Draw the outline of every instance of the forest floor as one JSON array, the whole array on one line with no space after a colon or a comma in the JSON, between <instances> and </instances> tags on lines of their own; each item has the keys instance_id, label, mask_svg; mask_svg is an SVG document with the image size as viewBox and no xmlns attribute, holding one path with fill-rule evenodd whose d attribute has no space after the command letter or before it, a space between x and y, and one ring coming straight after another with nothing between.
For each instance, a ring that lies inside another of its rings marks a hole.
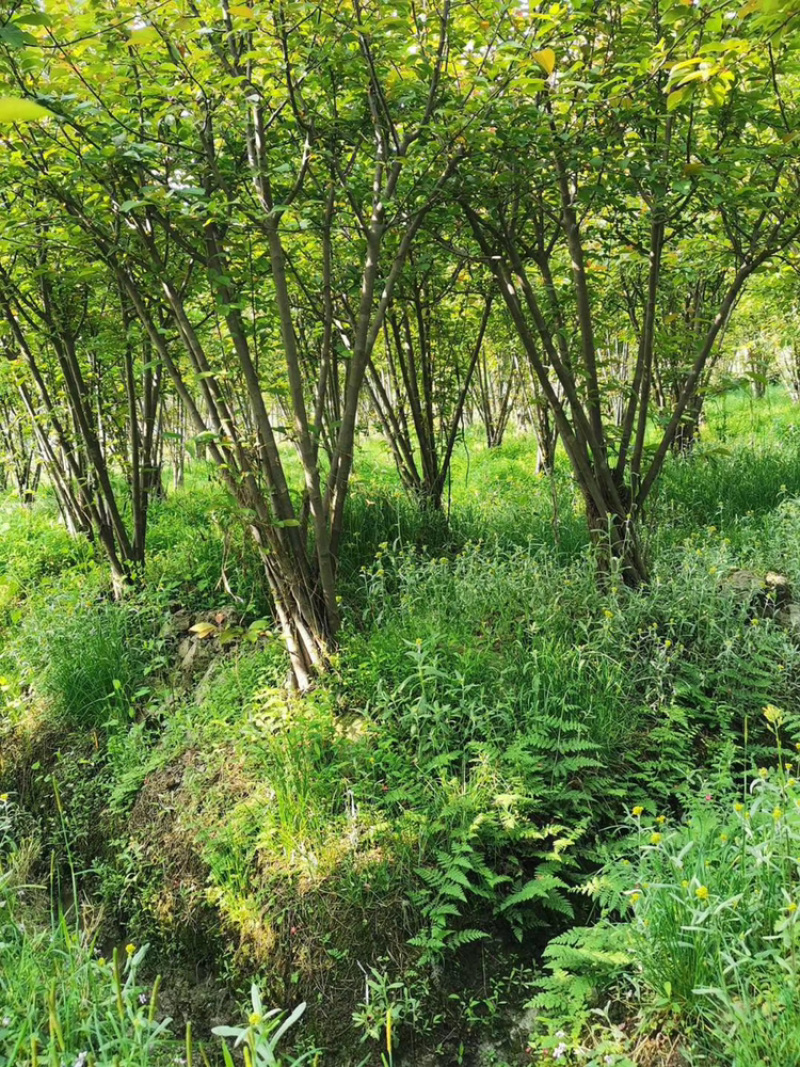
<instances>
[{"instance_id":1,"label":"forest floor","mask_svg":"<svg viewBox=\"0 0 800 1067\"><path fill-rule=\"evenodd\" d=\"M220 1063L222 1043L210 1030L242 1019L245 1044L266 1048L275 1024L266 1009L308 1007L279 1043L282 1064L437 1064L729 1065L800 1062L797 899L800 812L790 756L800 738L800 652L792 590L800 590L800 412L777 385L757 402L744 392L708 398L708 423L692 456L671 461L646 519L652 581L636 592L614 578L599 588L579 499L564 469L550 479L535 475L535 444L522 434L489 451L473 429L455 460L443 515L421 513L401 492L386 450L371 438L360 449L342 560L344 629L340 651L316 690L302 698L286 693L284 651L272 631L258 563L239 531L232 505L199 462L189 468L186 484L153 509L145 584L118 603L88 545L67 536L46 493L28 510L7 498L0 512L0 1062L87 1063L162 1064L178 1057ZM245 1006L253 983L264 999Z\"/></svg>"}]
</instances>

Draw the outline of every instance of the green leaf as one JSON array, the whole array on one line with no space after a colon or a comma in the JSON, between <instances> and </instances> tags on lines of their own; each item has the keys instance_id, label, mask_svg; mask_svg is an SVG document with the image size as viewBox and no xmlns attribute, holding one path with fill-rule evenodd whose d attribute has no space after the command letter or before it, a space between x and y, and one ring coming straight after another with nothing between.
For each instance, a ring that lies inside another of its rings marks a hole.
<instances>
[{"instance_id":1,"label":"green leaf","mask_svg":"<svg viewBox=\"0 0 800 1067\"><path fill-rule=\"evenodd\" d=\"M7 97L0 97L0 123L19 123L39 120L44 118L51 117L51 112L33 101L28 99Z\"/></svg>"},{"instance_id":2,"label":"green leaf","mask_svg":"<svg viewBox=\"0 0 800 1067\"><path fill-rule=\"evenodd\" d=\"M672 112L691 95L692 90L692 86L684 86L669 93L667 100L667 111Z\"/></svg>"},{"instance_id":3,"label":"green leaf","mask_svg":"<svg viewBox=\"0 0 800 1067\"><path fill-rule=\"evenodd\" d=\"M46 26L52 25L52 20L49 16L42 12L36 12L22 15L14 19L13 25L23 25Z\"/></svg>"},{"instance_id":4,"label":"green leaf","mask_svg":"<svg viewBox=\"0 0 800 1067\"><path fill-rule=\"evenodd\" d=\"M131 33L128 39L128 44L135 47L139 47L150 43L160 37L155 27L150 26L135 30Z\"/></svg>"}]
</instances>

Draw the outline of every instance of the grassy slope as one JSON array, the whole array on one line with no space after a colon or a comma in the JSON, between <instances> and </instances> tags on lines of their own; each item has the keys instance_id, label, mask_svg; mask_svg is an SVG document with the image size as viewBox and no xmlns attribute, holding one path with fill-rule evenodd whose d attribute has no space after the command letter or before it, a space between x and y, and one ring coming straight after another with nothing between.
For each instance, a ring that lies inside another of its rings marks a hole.
<instances>
[{"instance_id":1,"label":"grassy slope","mask_svg":"<svg viewBox=\"0 0 800 1067\"><path fill-rule=\"evenodd\" d=\"M775 388L759 406L741 394L710 401L712 423L695 458L670 464L650 514L654 581L644 594L595 587L578 500L563 473L554 486L535 475L533 443L520 437L489 453L473 433L453 464L450 525L419 515L399 491L380 444L366 443L359 457L345 567L347 625L341 653L326 683L302 703L285 698L281 650L271 642L209 642L181 669L183 632L200 611L256 618L265 613L256 562L236 534L225 496L196 471L187 490L168 501L153 518L148 591L122 606L108 603L105 572L60 531L45 503L28 516L6 503L0 545L4 710L0 787L12 794L15 836L36 839L41 856L74 861L113 933L114 923L152 942L162 961L227 971L237 981L257 973L276 1004L309 998L313 1025L330 1047L354 1040L350 1014L364 997L365 971L374 968L371 1009L360 1008L360 1031L380 1035L386 982L403 982L393 993L401 1043L441 1039L440 1013L474 1023L498 1010L512 970L583 906L567 889L595 862L597 844L638 801L674 807L695 767L714 765L766 702L793 707L797 700L798 651L780 627L754 619L723 579L735 568L778 569L800 582L798 515L800 452L791 403ZM450 1003L438 992L442 964L459 999ZM58 782L63 815L53 811L53 778Z\"/></svg>"}]
</instances>

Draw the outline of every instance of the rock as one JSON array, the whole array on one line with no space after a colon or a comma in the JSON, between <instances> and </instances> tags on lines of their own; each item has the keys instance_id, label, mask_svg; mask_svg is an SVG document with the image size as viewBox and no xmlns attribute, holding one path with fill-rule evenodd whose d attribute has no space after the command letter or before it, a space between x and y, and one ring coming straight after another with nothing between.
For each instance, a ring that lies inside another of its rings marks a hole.
<instances>
[{"instance_id":1,"label":"rock","mask_svg":"<svg viewBox=\"0 0 800 1067\"><path fill-rule=\"evenodd\" d=\"M769 571L762 577L750 570L742 569L731 572L724 580L723 585L736 594L738 598L747 604L751 616L771 618L786 610L792 602L792 592L788 577L777 572Z\"/></svg>"},{"instance_id":2,"label":"rock","mask_svg":"<svg viewBox=\"0 0 800 1067\"><path fill-rule=\"evenodd\" d=\"M181 609L165 618L160 629L160 636L164 637L173 636L184 633L188 630L192 622L192 616L186 609Z\"/></svg>"},{"instance_id":3,"label":"rock","mask_svg":"<svg viewBox=\"0 0 800 1067\"><path fill-rule=\"evenodd\" d=\"M800 638L800 605L792 603L786 606L776 614L776 621L793 636Z\"/></svg>"}]
</instances>

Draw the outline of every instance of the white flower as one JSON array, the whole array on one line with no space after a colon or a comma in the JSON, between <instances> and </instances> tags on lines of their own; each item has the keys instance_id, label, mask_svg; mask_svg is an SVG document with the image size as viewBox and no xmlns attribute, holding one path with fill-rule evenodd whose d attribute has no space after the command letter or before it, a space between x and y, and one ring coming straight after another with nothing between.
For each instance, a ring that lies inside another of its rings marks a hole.
<instances>
[{"instance_id":1,"label":"white flower","mask_svg":"<svg viewBox=\"0 0 800 1067\"><path fill-rule=\"evenodd\" d=\"M2 1025L4 1028L10 1026L11 1022L11 1021L10 1017L6 1016L2 1018Z\"/></svg>"},{"instance_id":2,"label":"white flower","mask_svg":"<svg viewBox=\"0 0 800 1067\"><path fill-rule=\"evenodd\" d=\"M563 1058L568 1050L568 1046L563 1042L554 1048L553 1053L553 1059L559 1059Z\"/></svg>"},{"instance_id":3,"label":"white flower","mask_svg":"<svg viewBox=\"0 0 800 1067\"><path fill-rule=\"evenodd\" d=\"M81 1051L78 1055L74 1063L73 1067L85 1067L88 1061L88 1051Z\"/></svg>"}]
</instances>

